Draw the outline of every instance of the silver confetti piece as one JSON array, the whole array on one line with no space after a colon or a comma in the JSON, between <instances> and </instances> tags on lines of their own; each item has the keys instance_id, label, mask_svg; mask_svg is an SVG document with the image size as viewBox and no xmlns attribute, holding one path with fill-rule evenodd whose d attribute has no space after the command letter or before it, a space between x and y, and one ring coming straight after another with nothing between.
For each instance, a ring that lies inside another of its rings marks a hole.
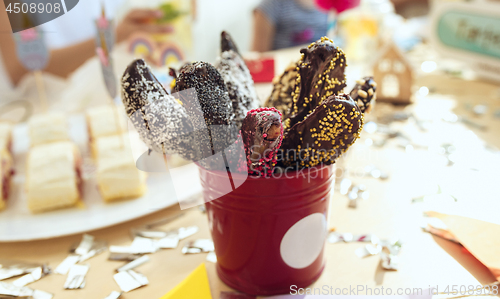
<instances>
[{"instance_id":1,"label":"silver confetti piece","mask_svg":"<svg viewBox=\"0 0 500 299\"><path fill-rule=\"evenodd\" d=\"M214 245L212 240L208 239L199 239L197 240L188 242L182 249L182 253L185 254L193 254L207 252L214 251Z\"/></svg>"},{"instance_id":2,"label":"silver confetti piece","mask_svg":"<svg viewBox=\"0 0 500 299\"><path fill-rule=\"evenodd\" d=\"M19 287L23 287L42 278L43 271L41 266L29 273L23 276L12 282L12 284Z\"/></svg>"},{"instance_id":3,"label":"silver confetti piece","mask_svg":"<svg viewBox=\"0 0 500 299\"><path fill-rule=\"evenodd\" d=\"M186 213L181 213L161 219L149 224L148 224L144 226L148 229L152 229L151 228L169 223L178 218L184 215Z\"/></svg>"},{"instance_id":4,"label":"silver confetti piece","mask_svg":"<svg viewBox=\"0 0 500 299\"><path fill-rule=\"evenodd\" d=\"M348 193L352 185L352 181L351 180L346 178L347 179L342 179L340 183L340 194L345 195Z\"/></svg>"},{"instance_id":5,"label":"silver confetti piece","mask_svg":"<svg viewBox=\"0 0 500 299\"><path fill-rule=\"evenodd\" d=\"M78 255L69 255L66 259L62 261L55 270L54 272L59 274L66 275L72 266L79 262L79 261L81 257Z\"/></svg>"},{"instance_id":6,"label":"silver confetti piece","mask_svg":"<svg viewBox=\"0 0 500 299\"><path fill-rule=\"evenodd\" d=\"M380 241L378 237L376 235L372 234L359 234L355 235L351 233L347 233L331 232L328 237L327 239L329 243L337 243L342 241L345 242L370 242L373 244L378 244Z\"/></svg>"},{"instance_id":7,"label":"silver confetti piece","mask_svg":"<svg viewBox=\"0 0 500 299\"><path fill-rule=\"evenodd\" d=\"M14 268L0 268L0 280L8 279L9 278L18 276L22 275L26 273L26 270L22 269Z\"/></svg>"},{"instance_id":8,"label":"silver confetti piece","mask_svg":"<svg viewBox=\"0 0 500 299\"><path fill-rule=\"evenodd\" d=\"M95 237L87 234L84 234L82 238L82 240L78 246L75 250L75 253L79 255L86 255L90 250L91 249L94 242Z\"/></svg>"},{"instance_id":9,"label":"silver confetti piece","mask_svg":"<svg viewBox=\"0 0 500 299\"><path fill-rule=\"evenodd\" d=\"M131 270L141 265L150 261L150 260L149 256L145 255L141 257L132 261L117 269L117 272L119 272Z\"/></svg>"},{"instance_id":10,"label":"silver confetti piece","mask_svg":"<svg viewBox=\"0 0 500 299\"><path fill-rule=\"evenodd\" d=\"M79 289L84 287L85 283L85 277L88 271L90 266L88 265L73 265L70 269L65 283L64 286L65 289Z\"/></svg>"},{"instance_id":11,"label":"silver confetti piece","mask_svg":"<svg viewBox=\"0 0 500 299\"><path fill-rule=\"evenodd\" d=\"M143 275L132 270L127 270L129 271L123 271L118 273L113 276L114 279L120 288L123 292L128 292L138 288L145 285L149 284L149 282L147 278Z\"/></svg>"},{"instance_id":12,"label":"silver confetti piece","mask_svg":"<svg viewBox=\"0 0 500 299\"><path fill-rule=\"evenodd\" d=\"M153 230L146 227L142 228L140 228L132 229L131 234L132 232L133 237L140 237L158 239L166 237L169 233L165 231L157 230Z\"/></svg>"},{"instance_id":13,"label":"silver confetti piece","mask_svg":"<svg viewBox=\"0 0 500 299\"><path fill-rule=\"evenodd\" d=\"M103 252L107 249L107 245L106 242L102 241L94 241L90 251L86 254L81 256L79 262L81 263Z\"/></svg>"},{"instance_id":14,"label":"silver confetti piece","mask_svg":"<svg viewBox=\"0 0 500 299\"><path fill-rule=\"evenodd\" d=\"M369 165L365 167L365 174L377 179L384 180L388 179L388 174L382 171L378 168L373 165Z\"/></svg>"},{"instance_id":15,"label":"silver confetti piece","mask_svg":"<svg viewBox=\"0 0 500 299\"><path fill-rule=\"evenodd\" d=\"M488 109L489 108L485 105L479 104L474 106L473 109L474 114L481 116L487 113Z\"/></svg>"},{"instance_id":16,"label":"silver confetti piece","mask_svg":"<svg viewBox=\"0 0 500 299\"><path fill-rule=\"evenodd\" d=\"M19 287L9 283L0 282L0 298L5 298L2 296L9 296L6 298L16 297L14 298L39 299L52 299L53 295L49 293L42 291L38 290L34 290L27 287Z\"/></svg>"},{"instance_id":17,"label":"silver confetti piece","mask_svg":"<svg viewBox=\"0 0 500 299\"><path fill-rule=\"evenodd\" d=\"M196 226L192 226L188 227L183 227L179 228L178 232L178 236L180 240L182 240L189 237L193 235L199 231L199 228Z\"/></svg>"},{"instance_id":18,"label":"silver confetti piece","mask_svg":"<svg viewBox=\"0 0 500 299\"><path fill-rule=\"evenodd\" d=\"M157 241L152 239L140 237L135 237L130 248L130 253L139 254L149 253L153 253L157 251L158 249Z\"/></svg>"},{"instance_id":19,"label":"silver confetti piece","mask_svg":"<svg viewBox=\"0 0 500 299\"><path fill-rule=\"evenodd\" d=\"M128 253L118 253L110 252L110 254L108 258L108 260L119 261L132 261L140 257L141 257L141 255Z\"/></svg>"},{"instance_id":20,"label":"silver confetti piece","mask_svg":"<svg viewBox=\"0 0 500 299\"><path fill-rule=\"evenodd\" d=\"M52 299L53 297L53 295L49 293L42 291L38 290L34 290L33 295L32 293L32 298L35 299Z\"/></svg>"},{"instance_id":21,"label":"silver confetti piece","mask_svg":"<svg viewBox=\"0 0 500 299\"><path fill-rule=\"evenodd\" d=\"M0 259L0 280L2 280L18 276L25 274L30 273L37 268L44 266L40 264L21 262L17 261Z\"/></svg>"},{"instance_id":22,"label":"silver confetti piece","mask_svg":"<svg viewBox=\"0 0 500 299\"><path fill-rule=\"evenodd\" d=\"M381 255L382 264L382 268L386 269L387 270L398 270L399 266L399 258L397 255L388 253L383 251L379 254Z\"/></svg>"},{"instance_id":23,"label":"silver confetti piece","mask_svg":"<svg viewBox=\"0 0 500 299\"><path fill-rule=\"evenodd\" d=\"M343 233L342 236L342 240L345 242L352 242L353 240L353 234L351 233Z\"/></svg>"},{"instance_id":24,"label":"silver confetti piece","mask_svg":"<svg viewBox=\"0 0 500 299\"><path fill-rule=\"evenodd\" d=\"M355 252L355 253L359 258L363 258L368 256L375 255L381 252L382 248L383 247L379 245L367 244L362 247L358 248Z\"/></svg>"},{"instance_id":25,"label":"silver confetti piece","mask_svg":"<svg viewBox=\"0 0 500 299\"><path fill-rule=\"evenodd\" d=\"M159 248L166 249L173 249L177 248L179 241L179 237L176 235L172 235L158 240L158 244Z\"/></svg>"},{"instance_id":26,"label":"silver confetti piece","mask_svg":"<svg viewBox=\"0 0 500 299\"><path fill-rule=\"evenodd\" d=\"M210 262L215 263L217 262L217 257L214 251L210 251L212 252L209 252L206 258L206 260Z\"/></svg>"},{"instance_id":27,"label":"silver confetti piece","mask_svg":"<svg viewBox=\"0 0 500 299\"><path fill-rule=\"evenodd\" d=\"M126 254L137 254L154 253L159 249L157 240L148 238L140 237L135 237L133 242L132 242L131 246L110 246L109 250L111 253Z\"/></svg>"},{"instance_id":28,"label":"silver confetti piece","mask_svg":"<svg viewBox=\"0 0 500 299\"><path fill-rule=\"evenodd\" d=\"M125 254L131 254L131 247L129 246L115 246L113 245L109 247L109 251L112 253Z\"/></svg>"},{"instance_id":29,"label":"silver confetti piece","mask_svg":"<svg viewBox=\"0 0 500 299\"><path fill-rule=\"evenodd\" d=\"M113 291L112 293L105 298L103 299L117 299L121 297L122 293L122 292Z\"/></svg>"}]
</instances>

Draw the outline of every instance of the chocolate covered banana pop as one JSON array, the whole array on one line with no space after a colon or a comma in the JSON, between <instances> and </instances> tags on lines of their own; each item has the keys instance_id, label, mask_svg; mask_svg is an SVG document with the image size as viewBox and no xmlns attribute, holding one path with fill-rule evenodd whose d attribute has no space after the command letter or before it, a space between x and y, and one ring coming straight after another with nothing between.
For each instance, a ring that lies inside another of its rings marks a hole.
<instances>
[{"instance_id":1,"label":"chocolate covered banana pop","mask_svg":"<svg viewBox=\"0 0 500 299\"><path fill-rule=\"evenodd\" d=\"M293 94L295 87L298 71L298 62L292 64L285 69L284 73L280 76L276 76L273 80L273 89L270 96L267 100L265 104L266 107L274 107L281 112L284 118L286 118L290 112L290 109L292 105Z\"/></svg>"},{"instance_id":2,"label":"chocolate covered banana pop","mask_svg":"<svg viewBox=\"0 0 500 299\"><path fill-rule=\"evenodd\" d=\"M344 73L346 65L346 60L344 52L339 48L328 38L322 37L321 39L311 44L306 48L301 49L301 58L299 62L295 89L293 96L291 109L289 117L285 121L285 131L292 127L297 123L303 121L307 115L311 113L315 108L329 97L337 94L346 86Z\"/></svg>"},{"instance_id":3,"label":"chocolate covered banana pop","mask_svg":"<svg viewBox=\"0 0 500 299\"><path fill-rule=\"evenodd\" d=\"M196 62L183 66L180 70L172 92L179 92L179 99L193 122L194 128L197 132L197 140L203 158L210 156L225 149L235 141L237 133L236 127L232 125L233 115L232 103L229 97L226 86L219 72L211 64L204 62Z\"/></svg>"},{"instance_id":4,"label":"chocolate covered banana pop","mask_svg":"<svg viewBox=\"0 0 500 299\"><path fill-rule=\"evenodd\" d=\"M360 108L362 113L368 113L371 111L376 99L376 93L377 85L373 78L374 77L365 77L357 81L356 80L356 84L350 93L351 98L357 103Z\"/></svg>"},{"instance_id":5,"label":"chocolate covered banana pop","mask_svg":"<svg viewBox=\"0 0 500 299\"><path fill-rule=\"evenodd\" d=\"M238 55L242 55L239 52L237 47L231 36L227 32L223 31L222 30L221 37L221 52L229 51L231 50L238 54Z\"/></svg>"},{"instance_id":6,"label":"chocolate covered banana pop","mask_svg":"<svg viewBox=\"0 0 500 299\"><path fill-rule=\"evenodd\" d=\"M216 61L215 66L221 75L226 85L230 99L231 99L234 116L233 123L239 129L248 111L259 107L259 101L254 87L254 83L250 73L244 61L237 53L232 50L227 51L223 51Z\"/></svg>"},{"instance_id":7,"label":"chocolate covered banana pop","mask_svg":"<svg viewBox=\"0 0 500 299\"><path fill-rule=\"evenodd\" d=\"M249 111L243 122L241 133L242 139L245 147L246 159L248 167L248 173L263 176L270 176L276 164L277 152L281 145L283 134L283 126L281 122L281 114L276 108L257 108Z\"/></svg>"},{"instance_id":8,"label":"chocolate covered banana pop","mask_svg":"<svg viewBox=\"0 0 500 299\"><path fill-rule=\"evenodd\" d=\"M194 152L191 150L193 141L193 136L189 133L193 131L193 126L184 107L173 97L167 93L163 86L159 82L142 59L139 59L134 61L128 66L123 75L121 80L122 90L122 99L126 112L140 136L149 148L161 153L178 153L186 159L194 159Z\"/></svg>"},{"instance_id":9,"label":"chocolate covered banana pop","mask_svg":"<svg viewBox=\"0 0 500 299\"><path fill-rule=\"evenodd\" d=\"M326 165L333 164L337 158L349 148L358 138L362 128L363 120L361 111L354 101L347 94L336 96L331 96L325 100L309 115L302 121L291 127L284 137L281 148L283 158L283 164L288 167L299 169L307 167L312 167L321 164Z\"/></svg>"}]
</instances>

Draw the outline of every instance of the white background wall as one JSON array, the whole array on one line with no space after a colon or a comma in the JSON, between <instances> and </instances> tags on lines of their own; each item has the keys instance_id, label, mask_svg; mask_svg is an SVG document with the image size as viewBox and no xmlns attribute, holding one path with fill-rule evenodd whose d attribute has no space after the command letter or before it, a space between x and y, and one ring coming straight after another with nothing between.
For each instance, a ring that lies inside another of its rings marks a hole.
<instances>
[{"instance_id":1,"label":"white background wall","mask_svg":"<svg viewBox=\"0 0 500 299\"><path fill-rule=\"evenodd\" d=\"M197 18L193 26L194 52L195 59L209 62L213 62L219 52L220 38L220 32L224 30L228 31L235 40L240 51L244 53L250 49L252 34L252 10L259 4L261 0L197 0Z\"/></svg>"}]
</instances>

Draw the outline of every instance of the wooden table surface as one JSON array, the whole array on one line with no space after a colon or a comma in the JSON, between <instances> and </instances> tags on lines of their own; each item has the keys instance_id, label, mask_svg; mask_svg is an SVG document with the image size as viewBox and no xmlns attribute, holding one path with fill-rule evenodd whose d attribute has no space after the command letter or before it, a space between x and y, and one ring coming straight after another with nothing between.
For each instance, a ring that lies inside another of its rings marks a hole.
<instances>
[{"instance_id":1,"label":"wooden table surface","mask_svg":"<svg viewBox=\"0 0 500 299\"><path fill-rule=\"evenodd\" d=\"M367 139L376 138L364 132L362 137L338 167L348 166L350 172L347 176L356 182L365 184L370 194L370 198L359 203L356 209L347 208L348 200L336 190L331 202L329 225L340 232L372 233L383 239L398 237L404 242L400 255L400 269L396 271L385 271L381 266L379 256L373 256L361 259L353 253L362 243L348 243L326 244L325 248L327 263L323 274L314 286L320 287L324 285L340 288L361 286L392 288L394 293L399 288L427 288L438 285L442 289L449 285L469 285L488 284L495 281L493 275L474 257L464 252L460 246L425 233L419 227L422 217L422 210L418 205L410 203L412 198L436 192L436 183L441 175L452 175L456 170L443 164L443 158L432 154L425 150L404 151L395 144L376 149ZM454 124L465 131L470 130L492 146L500 147L500 118L494 117L492 113L500 108L499 85L482 82L467 81L440 75L428 76L417 79L416 86L428 86L433 94L418 100L414 106L397 108L380 103L371 119L399 110L410 111L433 111L440 99L433 100L432 95L446 95L454 104L451 111L468 117L488 127L487 132L462 124ZM166 229L197 225L201 230L186 240L181 241L177 249L162 250L150 255L151 261L136 269L149 278L149 285L122 295L122 299L159 298L173 288L201 263L205 262L206 254L182 255L181 248L188 240L210 237L206 217L198 208L192 208L173 221L159 228ZM52 274L28 286L55 294L54 298L74 299L105 298L111 291L119 289L113 278L116 269L125 263L107 260L109 252L105 252L89 260L90 270L86 277L86 287L80 290L63 290L65 275ZM81 240L81 234L47 240L13 243L0 243L0 258L47 263L54 269L67 255L71 245ZM182 212L177 205L139 219L89 233L111 245L131 245L130 229ZM354 175L356 170L371 163L389 173L390 178L384 181ZM230 290L216 275L214 263L206 262L213 298L219 298L220 291ZM467 107L476 104L487 104L489 108L487 115L480 117L473 116ZM410 133L415 130L413 122L407 121L398 126ZM437 138L431 129L425 136Z\"/></svg>"}]
</instances>

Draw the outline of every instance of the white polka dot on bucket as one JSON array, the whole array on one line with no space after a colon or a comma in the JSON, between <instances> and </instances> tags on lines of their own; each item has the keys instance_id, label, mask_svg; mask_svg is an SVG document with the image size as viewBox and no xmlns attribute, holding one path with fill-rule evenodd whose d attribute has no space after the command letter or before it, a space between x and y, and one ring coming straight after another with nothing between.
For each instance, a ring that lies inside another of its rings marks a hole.
<instances>
[{"instance_id":1,"label":"white polka dot on bucket","mask_svg":"<svg viewBox=\"0 0 500 299\"><path fill-rule=\"evenodd\" d=\"M327 234L327 228L325 215L321 213L314 213L303 218L294 224L285 234L281 242L280 249L281 256L284 262L289 266L296 269L301 269L310 266L319 256L323 249Z\"/></svg>"}]
</instances>

